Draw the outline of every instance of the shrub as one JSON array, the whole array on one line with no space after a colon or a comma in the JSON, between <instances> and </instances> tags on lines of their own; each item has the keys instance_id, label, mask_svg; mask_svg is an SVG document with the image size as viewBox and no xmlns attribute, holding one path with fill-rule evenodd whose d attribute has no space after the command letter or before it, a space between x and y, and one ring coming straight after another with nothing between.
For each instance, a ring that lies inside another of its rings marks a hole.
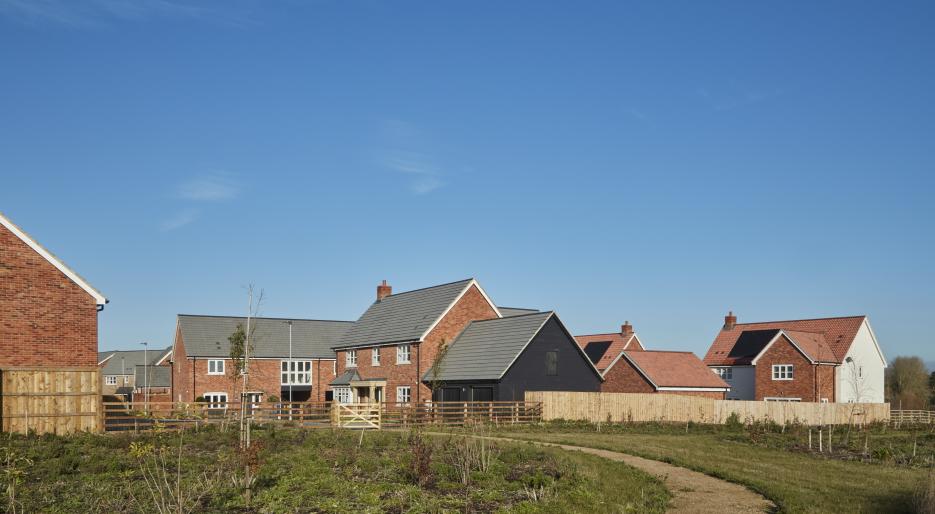
<instances>
[{"instance_id":1,"label":"shrub","mask_svg":"<svg viewBox=\"0 0 935 514\"><path fill-rule=\"evenodd\" d=\"M916 512L920 514L935 514L935 471L930 471L927 477L921 483L915 495L914 500Z\"/></svg>"}]
</instances>

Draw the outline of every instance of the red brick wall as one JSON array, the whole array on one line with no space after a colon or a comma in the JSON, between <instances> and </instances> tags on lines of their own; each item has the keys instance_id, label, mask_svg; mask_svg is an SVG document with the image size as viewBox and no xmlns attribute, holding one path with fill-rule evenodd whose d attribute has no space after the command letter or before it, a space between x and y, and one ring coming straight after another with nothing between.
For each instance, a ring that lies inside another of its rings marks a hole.
<instances>
[{"instance_id":1,"label":"red brick wall","mask_svg":"<svg viewBox=\"0 0 935 514\"><path fill-rule=\"evenodd\" d=\"M477 288L473 285L432 330L421 344L412 344L411 350L410 364L396 365L396 346L384 346L381 351L381 365L375 368L371 364L371 348L361 348L357 350L357 370L363 379L383 378L387 381L383 399L388 402L396 402L396 387L401 386L410 386L412 401L428 401L431 397L431 390L419 380L430 367L442 341L451 343L470 321L496 318L496 313ZM345 351L337 351L338 376L345 371Z\"/></svg>"},{"instance_id":2,"label":"red brick wall","mask_svg":"<svg viewBox=\"0 0 935 514\"><path fill-rule=\"evenodd\" d=\"M0 225L0 322L0 367L9 366L97 366L97 306L94 298L6 228Z\"/></svg>"},{"instance_id":3,"label":"red brick wall","mask_svg":"<svg viewBox=\"0 0 935 514\"><path fill-rule=\"evenodd\" d=\"M173 400L191 402L208 392L226 392L230 402L239 400L241 380L232 380L233 365L231 359L225 359L225 375L208 375L208 358L194 358L188 357L181 332L177 329L174 355ZM282 398L281 374L281 359L251 359L249 370L250 374L248 387L251 392L264 392L267 398L272 395ZM333 360L316 360L312 361L312 388L310 401L324 401L328 385L335 376Z\"/></svg>"},{"instance_id":4,"label":"red brick wall","mask_svg":"<svg viewBox=\"0 0 935 514\"><path fill-rule=\"evenodd\" d=\"M617 362L604 376L605 379L601 386L601 392L640 393L652 393L656 391L653 387L625 358L621 357Z\"/></svg>"},{"instance_id":5,"label":"red brick wall","mask_svg":"<svg viewBox=\"0 0 935 514\"><path fill-rule=\"evenodd\" d=\"M755 400L762 400L767 397L779 397L800 398L804 402L817 402L826 397L830 402L834 402L834 367L827 365L817 367L809 362L794 346L785 336L781 336L759 359L755 367ZM772 368L773 364L790 364L794 365L793 380L772 380Z\"/></svg>"}]
</instances>

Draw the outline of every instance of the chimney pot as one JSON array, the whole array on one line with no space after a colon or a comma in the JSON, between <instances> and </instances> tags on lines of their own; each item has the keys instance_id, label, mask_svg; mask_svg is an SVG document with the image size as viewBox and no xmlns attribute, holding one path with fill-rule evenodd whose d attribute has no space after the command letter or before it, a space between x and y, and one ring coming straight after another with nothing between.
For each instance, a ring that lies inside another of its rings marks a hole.
<instances>
[{"instance_id":1,"label":"chimney pot","mask_svg":"<svg viewBox=\"0 0 935 514\"><path fill-rule=\"evenodd\" d=\"M629 321L625 321L625 322L621 327L621 333L624 337L628 337L633 335L633 328Z\"/></svg>"},{"instance_id":2,"label":"chimney pot","mask_svg":"<svg viewBox=\"0 0 935 514\"><path fill-rule=\"evenodd\" d=\"M724 327L723 325L724 330L732 330L735 326L737 322L737 318L732 311L729 311L728 315L725 316L724 320Z\"/></svg>"},{"instance_id":3,"label":"chimney pot","mask_svg":"<svg viewBox=\"0 0 935 514\"><path fill-rule=\"evenodd\" d=\"M392 295L392 286L388 285L386 280L383 280L382 283L377 286L377 302L381 301L386 297Z\"/></svg>"}]
</instances>

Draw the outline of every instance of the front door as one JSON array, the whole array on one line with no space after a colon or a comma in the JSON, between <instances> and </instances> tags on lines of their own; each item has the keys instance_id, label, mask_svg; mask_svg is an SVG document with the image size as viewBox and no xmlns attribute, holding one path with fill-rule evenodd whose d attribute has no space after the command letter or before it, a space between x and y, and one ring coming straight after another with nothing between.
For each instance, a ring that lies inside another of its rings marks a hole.
<instances>
[{"instance_id":1,"label":"front door","mask_svg":"<svg viewBox=\"0 0 935 514\"><path fill-rule=\"evenodd\" d=\"M378 403L383 401L383 387L375 387L375 394L374 401Z\"/></svg>"}]
</instances>

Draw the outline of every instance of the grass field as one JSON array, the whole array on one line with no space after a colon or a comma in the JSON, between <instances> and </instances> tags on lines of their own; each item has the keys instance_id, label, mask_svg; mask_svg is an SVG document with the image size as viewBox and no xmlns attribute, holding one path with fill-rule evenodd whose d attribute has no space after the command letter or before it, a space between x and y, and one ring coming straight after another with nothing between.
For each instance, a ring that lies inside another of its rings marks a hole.
<instances>
[{"instance_id":1,"label":"grass field","mask_svg":"<svg viewBox=\"0 0 935 514\"><path fill-rule=\"evenodd\" d=\"M179 503L183 512L598 512L663 512L670 496L659 481L634 468L595 457L520 444L484 443L460 437L429 437L403 432L359 432L322 430L256 429L254 452L237 451L237 433L211 429L199 432L163 433L24 437L4 435L0 442L0 492L7 492L0 502L6 512L176 512ZM245 496L248 467L253 478L249 504Z\"/></svg>"},{"instance_id":2,"label":"grass field","mask_svg":"<svg viewBox=\"0 0 935 514\"><path fill-rule=\"evenodd\" d=\"M728 429L723 427L674 425L603 425L599 431L596 425L569 423L551 423L543 425L499 431L497 435L614 450L671 463L745 485L772 500L782 512L914 512L914 494L922 482L930 477L932 459L929 433L924 430L896 431L875 427L884 433L872 434L870 439L902 455L915 442L917 457L912 465L884 458L869 462L812 453L801 449L801 436L777 427L770 431L761 427ZM850 454L865 441L868 434L855 432L850 435L856 443L844 453ZM920 438L926 441L921 453L917 442Z\"/></svg>"}]
</instances>

